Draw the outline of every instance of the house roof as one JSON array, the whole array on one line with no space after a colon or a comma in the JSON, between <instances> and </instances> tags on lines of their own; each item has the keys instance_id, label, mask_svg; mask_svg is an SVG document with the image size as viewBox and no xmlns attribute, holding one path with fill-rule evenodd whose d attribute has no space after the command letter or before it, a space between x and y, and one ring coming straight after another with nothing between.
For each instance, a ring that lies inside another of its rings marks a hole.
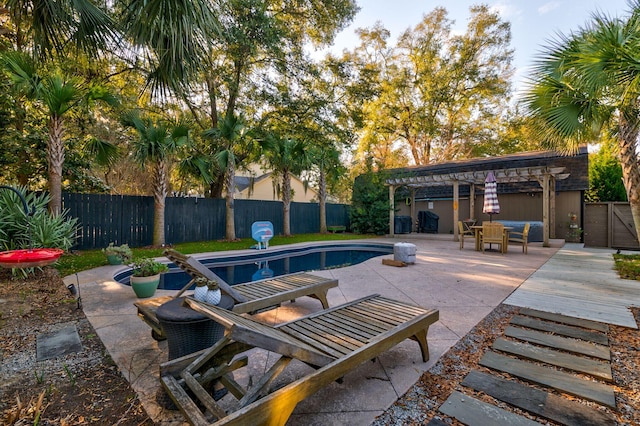
<instances>
[{"instance_id":1,"label":"house roof","mask_svg":"<svg viewBox=\"0 0 640 426\"><path fill-rule=\"evenodd\" d=\"M470 184L483 185L487 174L492 170L498 183L498 192L503 193L534 192L542 191L538 181L545 173L556 177L556 191L588 190L588 153L586 147L582 147L576 155L563 155L555 151L542 151L526 152L502 156L455 161L424 166L415 166L389 170L386 185L403 186L416 189L416 197L450 197L453 193L453 182L458 181L460 185L459 194L463 196L469 194Z\"/></svg>"},{"instance_id":2,"label":"house roof","mask_svg":"<svg viewBox=\"0 0 640 426\"><path fill-rule=\"evenodd\" d=\"M267 173L257 177L249 176L240 176L236 175L234 180L237 191L241 192L248 188L253 183L254 185L259 182L267 178L271 175L271 171Z\"/></svg>"}]
</instances>

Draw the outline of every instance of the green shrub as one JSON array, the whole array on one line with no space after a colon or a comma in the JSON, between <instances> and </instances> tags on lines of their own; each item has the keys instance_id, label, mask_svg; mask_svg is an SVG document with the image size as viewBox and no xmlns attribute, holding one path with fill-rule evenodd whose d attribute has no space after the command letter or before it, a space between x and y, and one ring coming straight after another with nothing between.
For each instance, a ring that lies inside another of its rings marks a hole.
<instances>
[{"instance_id":1,"label":"green shrub","mask_svg":"<svg viewBox=\"0 0 640 426\"><path fill-rule=\"evenodd\" d=\"M353 231L358 233L382 235L388 232L390 216L389 193L388 189L384 185L384 173L377 173L370 172L356 178L353 188L352 203L350 211L350 225Z\"/></svg>"},{"instance_id":2,"label":"green shrub","mask_svg":"<svg viewBox=\"0 0 640 426\"><path fill-rule=\"evenodd\" d=\"M107 256L118 256L123 263L127 264L131 261L133 254L131 249L128 244L123 244L119 246L115 246L113 242L110 242L108 246L101 251Z\"/></svg>"},{"instance_id":3,"label":"green shrub","mask_svg":"<svg viewBox=\"0 0 640 426\"><path fill-rule=\"evenodd\" d=\"M8 250L30 248L59 248L67 250L75 243L77 231L77 219L71 219L67 217L68 211L63 211L60 215L54 216L50 215L47 208L49 197L47 193L28 192L25 187L15 187L24 196L30 212L34 211L34 215L28 215L25 211L20 197L11 190L0 190L0 245L3 250Z\"/></svg>"}]
</instances>

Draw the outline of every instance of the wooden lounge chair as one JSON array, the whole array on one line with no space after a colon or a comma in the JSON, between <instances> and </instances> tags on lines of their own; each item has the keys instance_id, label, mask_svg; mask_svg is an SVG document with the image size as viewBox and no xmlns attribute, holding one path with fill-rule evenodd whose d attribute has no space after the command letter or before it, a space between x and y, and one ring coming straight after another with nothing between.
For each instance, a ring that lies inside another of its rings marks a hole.
<instances>
[{"instance_id":1,"label":"wooden lounge chair","mask_svg":"<svg viewBox=\"0 0 640 426\"><path fill-rule=\"evenodd\" d=\"M481 246L482 252L485 252L485 244L498 244L500 247L500 251L504 254L506 250L506 244L504 230L504 224L496 222L494 223L483 223L482 227L481 236Z\"/></svg>"},{"instance_id":2,"label":"wooden lounge chair","mask_svg":"<svg viewBox=\"0 0 640 426\"><path fill-rule=\"evenodd\" d=\"M255 313L277 307L284 301L294 301L297 297L307 296L312 297L320 301L324 309L328 308L327 293L329 289L338 285L338 280L319 276L307 273L298 273L231 286L204 265L197 260L171 249L167 249L164 253L167 258L186 272L193 278L204 277L217 281L222 292L233 298L235 303L233 310L239 313ZM157 340L163 340L165 336L156 315L157 309L163 304L175 298L183 295L193 284L193 280L188 283L174 296L163 296L141 301L134 303L138 310L138 314L152 329L152 336Z\"/></svg>"},{"instance_id":3,"label":"wooden lounge chair","mask_svg":"<svg viewBox=\"0 0 640 426\"><path fill-rule=\"evenodd\" d=\"M509 242L514 242L522 244L523 253L528 254L528 235L530 228L530 223L526 222L524 226L523 232L515 232L511 231L509 234Z\"/></svg>"},{"instance_id":4,"label":"wooden lounge chair","mask_svg":"<svg viewBox=\"0 0 640 426\"><path fill-rule=\"evenodd\" d=\"M373 295L309 315L294 321L274 326L264 324L247 317L189 298L185 299L191 308L210 317L225 327L225 336L210 348L191 355L161 364L160 369L161 382L170 396L190 423L194 425L222 424L245 425L284 425L298 403L330 383L339 379L357 366L389 349L408 338L418 341L425 363L429 357L427 338L428 327L439 319L439 311L418 307L376 295ZM249 389L245 389L232 379L231 371L248 365L248 358L241 353L254 347L259 347L281 355L277 362ZM319 369L270 393L269 386L293 358ZM204 388L211 380L219 380L238 401L236 410L227 414ZM204 412L199 408L194 398L207 408ZM211 415L215 419L211 420L206 415Z\"/></svg>"}]
</instances>

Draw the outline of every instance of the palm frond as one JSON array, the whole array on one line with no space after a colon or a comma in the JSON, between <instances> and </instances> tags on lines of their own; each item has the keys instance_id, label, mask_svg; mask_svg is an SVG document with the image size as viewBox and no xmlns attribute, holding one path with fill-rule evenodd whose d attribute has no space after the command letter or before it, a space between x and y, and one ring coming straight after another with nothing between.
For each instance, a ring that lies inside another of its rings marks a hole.
<instances>
[{"instance_id":1,"label":"palm frond","mask_svg":"<svg viewBox=\"0 0 640 426\"><path fill-rule=\"evenodd\" d=\"M112 166L116 163L120 156L119 151L117 146L109 142L93 137L91 137L85 142L84 151L98 164L102 166Z\"/></svg>"}]
</instances>

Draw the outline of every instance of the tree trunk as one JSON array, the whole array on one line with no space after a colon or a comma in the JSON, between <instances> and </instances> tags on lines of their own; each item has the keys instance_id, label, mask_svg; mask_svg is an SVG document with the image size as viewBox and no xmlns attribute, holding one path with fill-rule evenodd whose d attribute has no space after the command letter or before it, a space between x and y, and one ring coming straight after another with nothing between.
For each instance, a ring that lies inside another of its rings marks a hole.
<instances>
[{"instance_id":1,"label":"tree trunk","mask_svg":"<svg viewBox=\"0 0 640 426\"><path fill-rule=\"evenodd\" d=\"M208 95L209 93L209 98L210 112L209 112L211 124L211 128L217 128L218 124L217 100L216 91L217 89L214 78L208 71L205 76Z\"/></svg>"},{"instance_id":2,"label":"tree trunk","mask_svg":"<svg viewBox=\"0 0 640 426\"><path fill-rule=\"evenodd\" d=\"M166 181L167 173L167 163L162 160L158 160L155 166L153 176L154 209L153 246L160 247L165 244L165 203L167 191L167 185Z\"/></svg>"},{"instance_id":3,"label":"tree trunk","mask_svg":"<svg viewBox=\"0 0 640 426\"><path fill-rule=\"evenodd\" d=\"M55 115L51 117L49 128L48 159L49 189L50 195L49 210L52 215L59 215L62 209L61 192L62 173L65 154L64 143L62 139L63 135L63 118Z\"/></svg>"},{"instance_id":4,"label":"tree trunk","mask_svg":"<svg viewBox=\"0 0 640 426\"><path fill-rule=\"evenodd\" d=\"M319 198L319 203L320 225L320 233L327 233L326 208L326 177L325 170L321 168L320 170L319 183L319 190L318 194Z\"/></svg>"},{"instance_id":5,"label":"tree trunk","mask_svg":"<svg viewBox=\"0 0 640 426\"><path fill-rule=\"evenodd\" d=\"M618 139L619 150L624 184L627 194L633 219L637 237L640 243L640 172L636 150L637 145L638 131L636 128L623 119L621 119L620 132Z\"/></svg>"},{"instance_id":6,"label":"tree trunk","mask_svg":"<svg viewBox=\"0 0 640 426\"><path fill-rule=\"evenodd\" d=\"M236 241L234 212L235 214L234 205L235 201L234 194L235 188L234 184L235 176L235 165L232 157L230 154L227 166L225 188L226 186L226 240L231 241Z\"/></svg>"},{"instance_id":7,"label":"tree trunk","mask_svg":"<svg viewBox=\"0 0 640 426\"><path fill-rule=\"evenodd\" d=\"M212 181L209 185L209 198L222 198L222 196L225 184L226 177L226 173L221 176L214 176Z\"/></svg>"},{"instance_id":8,"label":"tree trunk","mask_svg":"<svg viewBox=\"0 0 640 426\"><path fill-rule=\"evenodd\" d=\"M283 212L283 236L291 236L290 221L290 215L291 193L291 180L290 175L288 170L285 170L282 174L282 184L283 182L282 190Z\"/></svg>"}]
</instances>

